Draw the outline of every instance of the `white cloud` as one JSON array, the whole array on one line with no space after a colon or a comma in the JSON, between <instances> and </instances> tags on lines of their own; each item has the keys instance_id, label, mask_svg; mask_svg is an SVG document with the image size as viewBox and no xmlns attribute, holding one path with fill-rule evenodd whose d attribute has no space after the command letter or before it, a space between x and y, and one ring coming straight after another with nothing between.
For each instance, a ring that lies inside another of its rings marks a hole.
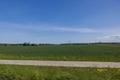
<instances>
[{"instance_id":1,"label":"white cloud","mask_svg":"<svg viewBox=\"0 0 120 80\"><path fill-rule=\"evenodd\" d=\"M110 36L104 36L103 39L120 39L120 35L112 35Z\"/></svg>"},{"instance_id":2,"label":"white cloud","mask_svg":"<svg viewBox=\"0 0 120 80\"><path fill-rule=\"evenodd\" d=\"M44 38L44 40L46 36L44 36L45 35L41 36L38 36L38 34L36 34L36 30L38 32L46 32L44 33L48 36L47 37L50 35L46 33L50 31L53 32L68 32L75 33L79 35L78 38L82 36L80 35L84 35L83 38L86 42L87 38L88 40L93 39L97 41L119 41L120 39L120 29L119 27L115 28L111 27L112 28L104 28L102 27L98 29L99 28L89 28L83 27L83 29L80 25L80 27L69 27L51 25L47 24L43 25L39 24L25 24L9 23L0 23L0 36L2 36L2 39L6 40L9 38L7 37L12 37L17 38L16 40L20 39L22 40L26 39L26 40L35 38L36 39L39 41L41 39L43 39L43 36L45 37ZM108 35L109 36L104 36L104 35ZM93 34L88 34L91 33ZM103 37L98 37L101 36ZM41 38L37 38L38 37L39 37ZM82 34L80 33L84 33ZM31 33L32 32L34 33ZM85 36L84 34L85 33Z\"/></svg>"},{"instance_id":3,"label":"white cloud","mask_svg":"<svg viewBox=\"0 0 120 80\"><path fill-rule=\"evenodd\" d=\"M23 24L9 23L0 23L0 27L4 27L5 29L10 29L7 27L10 27L12 29L24 30L28 30L41 31L56 31L69 32L73 32L86 33L90 33L97 32L95 30L88 28L75 28L71 27L73 28L69 27L57 26L51 25L47 25L33 24ZM6 27L7 28L5 28L5 27Z\"/></svg>"},{"instance_id":4,"label":"white cloud","mask_svg":"<svg viewBox=\"0 0 120 80\"><path fill-rule=\"evenodd\" d=\"M64 26L57 26L53 25L49 24L51 25L47 24L41 24L43 25L39 24L24 24L10 23L4 23L0 22L0 33L2 30L7 31L5 30L10 31L10 30L13 31L20 31L18 32L22 31L26 33L28 32L26 31L31 31L35 32L35 31L39 32L44 31L45 32L49 31L62 32L72 32L76 33L74 32L81 33L88 33L86 34L90 33L99 34L102 36L103 35L108 35L119 34L120 32L120 28L118 27L104 28L102 27L98 29L99 28L94 28L80 27L82 26L78 27L73 27L69 26L71 27L66 26L68 27Z\"/></svg>"},{"instance_id":5,"label":"white cloud","mask_svg":"<svg viewBox=\"0 0 120 80\"><path fill-rule=\"evenodd\" d=\"M0 28L6 29L10 30L9 29L19 30L23 30L30 31L28 30L37 31L56 31L67 32L71 32L86 33L100 33L105 35L108 34L115 34L119 33L120 29L118 26L115 30L114 26L112 29L112 27L110 28L104 28L102 27L98 29L99 28L90 28L79 26L81 27L73 27L69 26L71 27L53 25L49 24L51 25L47 24L31 24L33 23L29 24L25 24L11 23L1 23L0 21Z\"/></svg>"},{"instance_id":6,"label":"white cloud","mask_svg":"<svg viewBox=\"0 0 120 80\"><path fill-rule=\"evenodd\" d=\"M109 36L104 36L97 39L100 41L102 41L105 42L103 41L108 42L120 42L120 35L107 35Z\"/></svg>"},{"instance_id":7,"label":"white cloud","mask_svg":"<svg viewBox=\"0 0 120 80\"><path fill-rule=\"evenodd\" d=\"M14 43L30 41L31 42L44 42L42 43L47 42L56 42L57 44L57 41L60 42L68 41L69 39L67 38L63 39L64 36L61 36L60 39L57 40L53 39L57 37L52 34L49 35L50 32L65 32L78 33L76 34L83 33L91 33L96 32L92 29L86 28L78 28L68 27L49 25L32 24L25 24L9 23L0 23L0 35L1 37L0 42L4 42L3 43L5 42ZM41 32L39 35L38 32ZM42 36L41 33L44 33ZM59 38L58 36L57 38ZM68 35L69 37L69 34Z\"/></svg>"},{"instance_id":8,"label":"white cloud","mask_svg":"<svg viewBox=\"0 0 120 80\"><path fill-rule=\"evenodd\" d=\"M92 29L86 28L75 28L63 27L52 27L51 30L55 31L59 31L70 32L74 32L87 33L96 32Z\"/></svg>"}]
</instances>

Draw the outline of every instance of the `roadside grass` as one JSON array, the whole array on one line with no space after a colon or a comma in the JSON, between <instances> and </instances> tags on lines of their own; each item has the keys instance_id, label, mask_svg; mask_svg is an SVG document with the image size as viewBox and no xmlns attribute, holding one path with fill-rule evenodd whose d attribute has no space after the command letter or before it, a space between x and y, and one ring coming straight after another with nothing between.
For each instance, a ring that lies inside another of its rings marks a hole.
<instances>
[{"instance_id":1,"label":"roadside grass","mask_svg":"<svg viewBox=\"0 0 120 80\"><path fill-rule=\"evenodd\" d=\"M52 45L36 46L0 46L0 59L11 59L28 60L56 60L73 61L110 61L119 62L120 60L120 45L116 44L111 44L107 45L107 44L102 45L101 43L101 45L97 44L90 44L88 45Z\"/></svg>"},{"instance_id":2,"label":"roadside grass","mask_svg":"<svg viewBox=\"0 0 120 80\"><path fill-rule=\"evenodd\" d=\"M0 65L0 80L120 80L120 69L116 69L104 68L83 68L67 67L46 67L30 66L25 66L9 65Z\"/></svg>"}]
</instances>

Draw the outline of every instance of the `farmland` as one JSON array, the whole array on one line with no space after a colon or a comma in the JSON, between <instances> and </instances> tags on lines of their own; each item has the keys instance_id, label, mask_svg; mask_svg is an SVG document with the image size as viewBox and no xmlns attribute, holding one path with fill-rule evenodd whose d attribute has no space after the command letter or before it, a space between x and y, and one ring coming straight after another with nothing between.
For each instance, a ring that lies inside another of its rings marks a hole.
<instances>
[{"instance_id":1,"label":"farmland","mask_svg":"<svg viewBox=\"0 0 120 80\"><path fill-rule=\"evenodd\" d=\"M77 68L71 67L73 68L66 67L68 68L62 67L46 67L30 66L21 66L5 65L0 65L0 80L120 80L120 69L116 69L104 68Z\"/></svg>"},{"instance_id":2,"label":"farmland","mask_svg":"<svg viewBox=\"0 0 120 80\"><path fill-rule=\"evenodd\" d=\"M56 60L73 61L115 61L119 62L120 60L120 45L118 44L88 44L90 45L86 44L84 45L80 44L82 45L49 45L33 46L0 46L0 59L14 59L23 60L21 59L26 60Z\"/></svg>"},{"instance_id":3,"label":"farmland","mask_svg":"<svg viewBox=\"0 0 120 80\"><path fill-rule=\"evenodd\" d=\"M120 45L118 44L86 44L82 45L82 44L80 45L48 45L30 46L14 45L0 46L0 59L6 59L11 60L9 59L20 60L55 60L73 61L112 61L119 62L120 60ZM115 68L117 69L111 68L89 68L71 67L61 67L43 66L30 66L6 65L2 65L4 64L0 65L0 80L120 80L120 68Z\"/></svg>"}]
</instances>

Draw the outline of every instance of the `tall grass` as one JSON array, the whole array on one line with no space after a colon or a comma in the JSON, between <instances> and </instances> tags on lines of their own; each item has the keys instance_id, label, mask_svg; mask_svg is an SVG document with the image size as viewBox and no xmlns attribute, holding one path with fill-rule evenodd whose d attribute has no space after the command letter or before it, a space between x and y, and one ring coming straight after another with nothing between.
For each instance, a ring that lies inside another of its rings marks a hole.
<instances>
[{"instance_id":1,"label":"tall grass","mask_svg":"<svg viewBox=\"0 0 120 80\"><path fill-rule=\"evenodd\" d=\"M112 69L98 68L100 69L94 68L73 68L57 67L45 67L29 66L22 66L4 65L0 65L0 80L120 80L120 69Z\"/></svg>"}]
</instances>

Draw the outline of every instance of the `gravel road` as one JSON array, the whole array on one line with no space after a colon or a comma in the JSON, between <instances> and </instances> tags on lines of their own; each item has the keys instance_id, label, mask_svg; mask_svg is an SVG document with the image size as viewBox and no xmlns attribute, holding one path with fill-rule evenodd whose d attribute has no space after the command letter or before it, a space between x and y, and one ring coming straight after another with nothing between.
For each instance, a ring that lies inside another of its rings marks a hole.
<instances>
[{"instance_id":1,"label":"gravel road","mask_svg":"<svg viewBox=\"0 0 120 80\"><path fill-rule=\"evenodd\" d=\"M20 65L26 65L41 66L52 66L67 67L89 67L104 68L120 68L120 62L94 62L90 61L92 62L88 61L44 61L30 60L0 60L0 64L5 64Z\"/></svg>"}]
</instances>

